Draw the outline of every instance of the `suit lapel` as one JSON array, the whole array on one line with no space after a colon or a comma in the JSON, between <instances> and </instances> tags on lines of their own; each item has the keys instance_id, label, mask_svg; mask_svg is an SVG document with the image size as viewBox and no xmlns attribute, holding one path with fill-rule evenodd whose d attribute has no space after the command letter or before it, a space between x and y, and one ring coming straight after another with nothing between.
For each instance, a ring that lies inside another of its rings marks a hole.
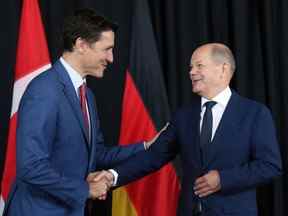
<instances>
[{"instance_id":1,"label":"suit lapel","mask_svg":"<svg viewBox=\"0 0 288 216\"><path fill-rule=\"evenodd\" d=\"M188 134L191 134L191 138L192 142L195 147L193 149L191 153L193 156L194 157L190 157L194 160L195 167L197 167L200 169L194 172L198 173L197 176L200 176L202 173L202 160L200 144L200 122L201 102L201 98L199 97L195 104L191 107L191 111L190 116L188 119L189 123L190 122L189 126L190 125Z\"/></svg>"},{"instance_id":2,"label":"suit lapel","mask_svg":"<svg viewBox=\"0 0 288 216\"><path fill-rule=\"evenodd\" d=\"M57 61L54 65L55 68L58 73L59 77L59 79L64 86L63 90L65 95L67 98L71 106L74 113L78 120L83 133L85 133L84 134L87 144L89 143L89 136L87 131L85 128L83 116L81 109L79 100L75 91L75 89L69 76L62 64L61 65L60 61Z\"/></svg>"},{"instance_id":3,"label":"suit lapel","mask_svg":"<svg viewBox=\"0 0 288 216\"><path fill-rule=\"evenodd\" d=\"M241 107L239 103L239 96L236 92L232 91L232 93L231 97L223 114L220 122L216 131L213 139L211 144L207 146L206 147L205 152L206 150L207 157L205 163L205 167L209 166L209 163L216 157L217 153L217 151L225 138L227 134L231 134L235 133L235 130L237 130L239 124L238 123L241 118L240 115L241 111Z\"/></svg>"},{"instance_id":4,"label":"suit lapel","mask_svg":"<svg viewBox=\"0 0 288 216\"><path fill-rule=\"evenodd\" d=\"M89 147L90 151L89 160L89 167L91 168L93 163L94 155L96 151L95 150L96 146L94 145L97 134L94 133L97 133L96 126L97 123L96 108L94 97L90 89L87 88L87 101L89 110L90 122L90 132L91 130L90 139L90 143Z\"/></svg>"}]
</instances>

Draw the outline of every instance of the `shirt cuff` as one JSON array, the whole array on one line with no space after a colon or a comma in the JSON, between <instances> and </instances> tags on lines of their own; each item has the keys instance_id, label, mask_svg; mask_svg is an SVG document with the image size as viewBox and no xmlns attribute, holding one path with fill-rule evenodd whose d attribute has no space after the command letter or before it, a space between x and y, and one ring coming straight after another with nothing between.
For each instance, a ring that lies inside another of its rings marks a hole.
<instances>
[{"instance_id":1,"label":"shirt cuff","mask_svg":"<svg viewBox=\"0 0 288 216\"><path fill-rule=\"evenodd\" d=\"M147 150L148 148L146 144L146 141L143 142L144 148L144 150Z\"/></svg>"},{"instance_id":2,"label":"shirt cuff","mask_svg":"<svg viewBox=\"0 0 288 216\"><path fill-rule=\"evenodd\" d=\"M116 186L117 184L118 177L118 173L114 170L113 169L109 169L109 170L112 174L114 178L113 181L113 185L111 186Z\"/></svg>"}]
</instances>

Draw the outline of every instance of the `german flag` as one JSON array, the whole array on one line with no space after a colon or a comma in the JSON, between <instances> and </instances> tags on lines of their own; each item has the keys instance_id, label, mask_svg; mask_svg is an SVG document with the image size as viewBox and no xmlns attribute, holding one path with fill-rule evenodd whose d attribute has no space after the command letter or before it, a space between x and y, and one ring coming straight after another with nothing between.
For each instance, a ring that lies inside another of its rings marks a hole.
<instances>
[{"instance_id":1,"label":"german flag","mask_svg":"<svg viewBox=\"0 0 288 216\"><path fill-rule=\"evenodd\" d=\"M132 32L130 50L130 58L129 65L126 72L126 80L122 108L122 115L120 136L119 143L123 145L144 140L148 140L155 136L160 129L164 126L169 119L169 108L161 68L159 57L153 31L148 4L146 0L134 0L135 7L132 25ZM112 215L115 216L175 216L178 202L178 198L180 187L179 181L173 164L169 163L158 171L126 186L119 188L113 192Z\"/></svg>"}]
</instances>

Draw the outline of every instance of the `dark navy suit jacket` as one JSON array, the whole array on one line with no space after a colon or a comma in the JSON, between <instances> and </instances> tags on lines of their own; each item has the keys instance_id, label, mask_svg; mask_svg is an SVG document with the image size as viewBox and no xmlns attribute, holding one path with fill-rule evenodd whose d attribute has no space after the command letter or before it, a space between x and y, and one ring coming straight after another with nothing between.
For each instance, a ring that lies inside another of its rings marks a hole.
<instances>
[{"instance_id":1,"label":"dark navy suit jacket","mask_svg":"<svg viewBox=\"0 0 288 216\"><path fill-rule=\"evenodd\" d=\"M17 163L16 180L11 191L5 211L5 215L22 216L43 216L47 215L60 216L80 216L84 215L84 208L85 202L88 196L88 185L85 180L89 172L99 169L107 169L126 159L137 152L144 150L143 144L131 145L127 147L120 147L106 148L103 143L103 139L99 126L99 120L97 115L95 102L92 94L90 90L87 91L87 98L91 123L91 142L88 142L88 137L87 130L85 130L83 117L79 101L73 85L68 74L59 60L51 69L43 73L34 79L29 85L22 98L18 113L17 144Z\"/></svg>"},{"instance_id":2,"label":"dark navy suit jacket","mask_svg":"<svg viewBox=\"0 0 288 216\"><path fill-rule=\"evenodd\" d=\"M199 127L201 103L200 96L196 102L189 107L178 111L172 119L168 128L160 136L155 144L144 154L140 153L132 159L114 168L119 173L118 185L125 184L158 169L179 154L182 162L182 168L183 174L180 198L180 204L178 208L179 215L190 216L198 198L194 195L193 186L196 178L211 170L218 170L220 174L221 186L221 190L202 199L204 215L208 216L226 215L253 216L257 215L256 196L256 186L267 181L281 173L281 160L273 122L270 112L265 106L242 97L232 91L232 95L226 108L215 134L211 145L205 147L205 158L202 163L200 151L199 138Z\"/></svg>"}]
</instances>

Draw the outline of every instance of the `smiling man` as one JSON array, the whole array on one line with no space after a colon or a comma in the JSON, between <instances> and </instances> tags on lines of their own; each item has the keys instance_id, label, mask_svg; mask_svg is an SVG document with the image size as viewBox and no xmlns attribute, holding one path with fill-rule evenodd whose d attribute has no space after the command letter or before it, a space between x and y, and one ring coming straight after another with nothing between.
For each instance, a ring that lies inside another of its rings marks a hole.
<instances>
[{"instance_id":1,"label":"smiling man","mask_svg":"<svg viewBox=\"0 0 288 216\"><path fill-rule=\"evenodd\" d=\"M32 81L23 95L18 113L17 144L17 167L16 180L10 193L4 214L14 216L52 216L83 216L85 203L88 198L101 199L105 198L106 192L112 183L110 178L102 178L98 181L91 182L86 180L89 173L98 170L109 168L139 152L144 150L144 143L121 147L106 148L103 143L103 138L100 130L96 107L92 92L86 86L86 76L90 75L97 78L102 78L108 64L113 63L113 52L115 33L117 26L105 18L96 14L94 10L85 9L77 11L73 16L67 18L64 23L63 34L64 51L62 57L47 71L38 76ZM146 149L150 143L145 143Z\"/></svg>"},{"instance_id":2,"label":"smiling man","mask_svg":"<svg viewBox=\"0 0 288 216\"><path fill-rule=\"evenodd\" d=\"M189 75L192 82L192 91L200 96L191 105L176 112L166 130L162 132L157 140L146 153L140 153L123 163L115 167L114 171L118 173L118 185L123 185L158 169L179 154L181 158L183 174L178 215L185 216L245 216L257 216L256 193L256 187L260 184L264 183L281 174L281 160L273 121L269 110L261 104L243 97L230 89L229 84L235 70L235 60L229 48L223 44L215 43L209 43L201 46L195 50L191 58ZM107 171L106 175L113 175Z\"/></svg>"}]
</instances>

